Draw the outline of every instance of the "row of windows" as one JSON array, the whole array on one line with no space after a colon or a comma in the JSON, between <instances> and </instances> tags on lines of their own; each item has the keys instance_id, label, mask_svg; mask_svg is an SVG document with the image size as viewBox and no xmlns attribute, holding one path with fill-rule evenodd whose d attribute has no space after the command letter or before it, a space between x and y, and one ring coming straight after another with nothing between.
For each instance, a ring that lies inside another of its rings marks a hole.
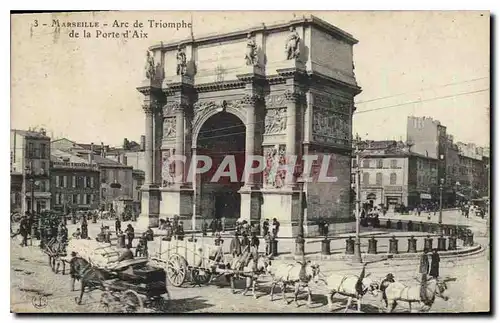
<instances>
[{"instance_id":1,"label":"row of windows","mask_svg":"<svg viewBox=\"0 0 500 323\"><path fill-rule=\"evenodd\" d=\"M394 169L398 168L398 160L394 159L392 160L390 160L390 168ZM382 159L377 159L376 162L376 168L384 168L384 160ZM369 159L364 159L362 165L363 168L370 168L370 164L371 160Z\"/></svg>"},{"instance_id":2,"label":"row of windows","mask_svg":"<svg viewBox=\"0 0 500 323\"><path fill-rule=\"evenodd\" d=\"M66 203L71 204L86 205L93 204L95 199L95 195L93 194L67 194L59 193L55 195L55 204L57 205L61 205Z\"/></svg>"},{"instance_id":3,"label":"row of windows","mask_svg":"<svg viewBox=\"0 0 500 323\"><path fill-rule=\"evenodd\" d=\"M55 176L55 186L57 187L61 187L65 188L69 187L76 188L95 188L95 182L94 177L88 176L69 176L63 175L61 176Z\"/></svg>"},{"instance_id":4,"label":"row of windows","mask_svg":"<svg viewBox=\"0 0 500 323\"><path fill-rule=\"evenodd\" d=\"M44 159L48 158L49 154L48 149L48 145L44 143L39 143L41 144L37 145L36 146L34 142L30 142L28 143L27 152L27 157L30 158L39 158Z\"/></svg>"},{"instance_id":5,"label":"row of windows","mask_svg":"<svg viewBox=\"0 0 500 323\"><path fill-rule=\"evenodd\" d=\"M381 173L376 173L375 180L376 178L376 185L383 185L383 174ZM389 185L396 185L397 181L397 174L395 173L391 173L390 176ZM363 184L368 185L370 184L370 173L363 173Z\"/></svg>"}]
</instances>

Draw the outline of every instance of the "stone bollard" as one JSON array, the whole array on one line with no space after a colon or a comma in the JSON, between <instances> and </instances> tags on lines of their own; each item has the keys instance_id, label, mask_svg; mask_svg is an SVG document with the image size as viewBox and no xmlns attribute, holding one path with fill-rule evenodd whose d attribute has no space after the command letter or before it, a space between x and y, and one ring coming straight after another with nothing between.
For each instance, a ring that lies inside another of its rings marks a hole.
<instances>
[{"instance_id":1,"label":"stone bollard","mask_svg":"<svg viewBox=\"0 0 500 323\"><path fill-rule=\"evenodd\" d=\"M386 229L391 229L391 227L392 223L390 219L387 219L386 224Z\"/></svg>"},{"instance_id":2,"label":"stone bollard","mask_svg":"<svg viewBox=\"0 0 500 323\"><path fill-rule=\"evenodd\" d=\"M411 236L408 240L408 253L416 253L417 251L417 240L413 237L415 236Z\"/></svg>"},{"instance_id":3,"label":"stone bollard","mask_svg":"<svg viewBox=\"0 0 500 323\"><path fill-rule=\"evenodd\" d=\"M407 231L413 231L413 223L410 219L407 224Z\"/></svg>"},{"instance_id":4,"label":"stone bollard","mask_svg":"<svg viewBox=\"0 0 500 323\"><path fill-rule=\"evenodd\" d=\"M274 238L273 240L272 238L271 245L271 255L274 257L278 256L278 240Z\"/></svg>"},{"instance_id":5,"label":"stone bollard","mask_svg":"<svg viewBox=\"0 0 500 323\"><path fill-rule=\"evenodd\" d=\"M305 240L300 234L295 240L295 255L301 256L305 254Z\"/></svg>"},{"instance_id":6,"label":"stone bollard","mask_svg":"<svg viewBox=\"0 0 500 323\"><path fill-rule=\"evenodd\" d=\"M431 251L433 246L433 239L428 235L424 240L424 250Z\"/></svg>"},{"instance_id":7,"label":"stone bollard","mask_svg":"<svg viewBox=\"0 0 500 323\"><path fill-rule=\"evenodd\" d=\"M345 253L348 254L354 254L354 240L349 235L348 239L344 240L346 241L346 249Z\"/></svg>"},{"instance_id":8,"label":"stone bollard","mask_svg":"<svg viewBox=\"0 0 500 323\"><path fill-rule=\"evenodd\" d=\"M118 235L118 242L119 248L124 248L126 247L126 243L125 238L126 238L125 234L122 233Z\"/></svg>"},{"instance_id":9,"label":"stone bollard","mask_svg":"<svg viewBox=\"0 0 500 323\"><path fill-rule=\"evenodd\" d=\"M389 253L392 254L398 254L398 241L394 235L389 241Z\"/></svg>"},{"instance_id":10,"label":"stone bollard","mask_svg":"<svg viewBox=\"0 0 500 323\"><path fill-rule=\"evenodd\" d=\"M373 237L369 239L368 252L370 254L377 254L377 240Z\"/></svg>"},{"instance_id":11,"label":"stone bollard","mask_svg":"<svg viewBox=\"0 0 500 323\"><path fill-rule=\"evenodd\" d=\"M398 230L402 230L403 224L402 226L402 222L403 221L399 220L398 221L396 224L396 229Z\"/></svg>"},{"instance_id":12,"label":"stone bollard","mask_svg":"<svg viewBox=\"0 0 500 323\"><path fill-rule=\"evenodd\" d=\"M329 255L331 254L330 249L330 241L326 236L322 241L322 248L321 254L324 255Z\"/></svg>"},{"instance_id":13,"label":"stone bollard","mask_svg":"<svg viewBox=\"0 0 500 323\"><path fill-rule=\"evenodd\" d=\"M448 239L448 250L457 250L457 240L456 236L450 236Z\"/></svg>"},{"instance_id":14,"label":"stone bollard","mask_svg":"<svg viewBox=\"0 0 500 323\"><path fill-rule=\"evenodd\" d=\"M438 239L438 245L437 247L438 251L445 251L446 249L446 238L442 237L444 236L442 234Z\"/></svg>"}]
</instances>

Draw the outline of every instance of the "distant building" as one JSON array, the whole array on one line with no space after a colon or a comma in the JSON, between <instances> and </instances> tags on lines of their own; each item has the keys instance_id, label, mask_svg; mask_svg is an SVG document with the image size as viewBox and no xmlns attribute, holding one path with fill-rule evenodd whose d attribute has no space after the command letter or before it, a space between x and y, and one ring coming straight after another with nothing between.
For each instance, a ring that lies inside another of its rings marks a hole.
<instances>
[{"instance_id":1,"label":"distant building","mask_svg":"<svg viewBox=\"0 0 500 323\"><path fill-rule=\"evenodd\" d=\"M66 214L71 210L81 211L82 210L93 210L99 208L100 204L100 173L97 165L92 159L92 155L87 159L82 158L67 152L56 149L52 149L51 154L51 177L52 209L62 211Z\"/></svg>"},{"instance_id":2,"label":"distant building","mask_svg":"<svg viewBox=\"0 0 500 323\"><path fill-rule=\"evenodd\" d=\"M113 209L118 212L122 212L127 208L131 208L133 203L133 188L132 167L112 159L108 158L108 152L113 150L109 146L102 143L98 146L92 143L88 144L77 143L73 141L65 138L52 142L52 147L72 154L83 159L88 159L92 157L99 170L100 198L101 208L107 210Z\"/></svg>"},{"instance_id":3,"label":"distant building","mask_svg":"<svg viewBox=\"0 0 500 323\"><path fill-rule=\"evenodd\" d=\"M11 195L11 203L16 207L20 206L21 212L31 211L38 212L51 209L50 174L50 137L47 136L45 130L34 131L28 130L29 131L11 129L10 135L11 147L11 177L16 184L12 187L15 191ZM21 189L19 192L19 180L21 178Z\"/></svg>"},{"instance_id":4,"label":"distant building","mask_svg":"<svg viewBox=\"0 0 500 323\"><path fill-rule=\"evenodd\" d=\"M360 183L361 189L360 194L361 202L376 205L383 204L389 207L402 204L413 208L421 203L434 202L439 198L437 176L438 160L412 152L406 143L394 141L367 141L360 144L362 151L360 158Z\"/></svg>"}]
</instances>

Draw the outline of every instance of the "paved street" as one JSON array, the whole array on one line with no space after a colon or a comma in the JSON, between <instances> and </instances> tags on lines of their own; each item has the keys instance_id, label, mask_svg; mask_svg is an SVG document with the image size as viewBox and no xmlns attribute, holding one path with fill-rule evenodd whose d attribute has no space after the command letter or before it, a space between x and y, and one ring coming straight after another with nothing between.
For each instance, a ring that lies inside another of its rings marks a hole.
<instances>
[{"instance_id":1,"label":"paved street","mask_svg":"<svg viewBox=\"0 0 500 323\"><path fill-rule=\"evenodd\" d=\"M75 304L74 299L79 292L69 292L70 276L54 275L47 264L47 258L36 246L21 248L17 239L13 239L11 245L11 309L16 312L98 312L99 290L84 296L84 304L79 306ZM314 304L310 309L305 304L305 294L302 295L301 305L298 309L294 304L284 305L279 292L272 303L266 295L269 291L269 278L263 277L258 288L259 299L255 300L250 296L232 295L229 287L222 278L209 286L191 287L188 282L182 288L168 287L173 300L169 302L168 312L264 312L328 312L327 299L323 296L326 289L321 283L312 286ZM438 298L430 312L485 311L489 310L489 262L486 251L479 254L461 258L443 259L441 263L441 275L455 280L449 282L446 294L450 297L448 302ZM376 280L380 280L391 271L399 281L414 283L418 266L417 260L385 260L387 261L369 265L368 270ZM353 267L343 261L324 261L319 263L325 276L332 272L341 272L347 274L359 274L359 266ZM363 312L378 312L379 300L369 295L364 299ZM40 309L33 308L32 300L35 295L46 295L48 302L47 306ZM337 297L338 313L346 303L346 298ZM395 312L403 312L407 310L404 306L398 306ZM487 243L487 237L480 237L477 243ZM240 282L237 287L241 288L244 282ZM292 299L291 289L287 295ZM355 312L353 307L349 312Z\"/></svg>"}]
</instances>

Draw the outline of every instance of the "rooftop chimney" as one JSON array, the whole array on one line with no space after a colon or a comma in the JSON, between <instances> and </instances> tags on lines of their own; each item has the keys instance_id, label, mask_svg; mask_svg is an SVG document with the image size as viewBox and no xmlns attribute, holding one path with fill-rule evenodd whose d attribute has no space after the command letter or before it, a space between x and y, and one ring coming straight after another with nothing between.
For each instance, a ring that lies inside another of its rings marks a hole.
<instances>
[{"instance_id":1,"label":"rooftop chimney","mask_svg":"<svg viewBox=\"0 0 500 323\"><path fill-rule=\"evenodd\" d=\"M90 146L90 152L88 156L88 160L89 164L93 165L93 160L94 146L93 141Z\"/></svg>"},{"instance_id":2,"label":"rooftop chimney","mask_svg":"<svg viewBox=\"0 0 500 323\"><path fill-rule=\"evenodd\" d=\"M123 165L127 166L127 161L128 163L127 159L127 155L125 153L122 158L122 161Z\"/></svg>"},{"instance_id":3,"label":"rooftop chimney","mask_svg":"<svg viewBox=\"0 0 500 323\"><path fill-rule=\"evenodd\" d=\"M145 147L146 139L145 135L141 135L140 142L140 149L141 151L145 151Z\"/></svg>"},{"instance_id":4,"label":"rooftop chimney","mask_svg":"<svg viewBox=\"0 0 500 323\"><path fill-rule=\"evenodd\" d=\"M103 154L105 154L104 149L104 144L105 143L101 142L101 157L103 157L104 159L105 155Z\"/></svg>"}]
</instances>

